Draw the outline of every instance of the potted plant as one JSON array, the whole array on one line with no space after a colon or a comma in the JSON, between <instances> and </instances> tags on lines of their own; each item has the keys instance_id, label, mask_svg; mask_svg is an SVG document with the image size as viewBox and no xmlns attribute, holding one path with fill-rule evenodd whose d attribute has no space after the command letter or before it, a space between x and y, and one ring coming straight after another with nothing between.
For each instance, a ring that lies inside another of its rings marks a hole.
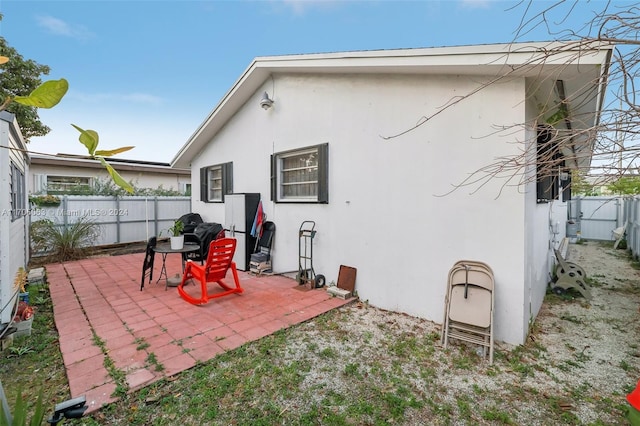
<instances>
[{"instance_id":1,"label":"potted plant","mask_svg":"<svg viewBox=\"0 0 640 426\"><path fill-rule=\"evenodd\" d=\"M21 266L17 272L14 282L14 287L19 290L19 296L17 308L13 321L16 328L15 337L26 335L27 336L31 335L31 329L33 321L34 310L32 306L29 305L29 294L26 290L26 286L28 274Z\"/></svg>"},{"instance_id":2,"label":"potted plant","mask_svg":"<svg viewBox=\"0 0 640 426\"><path fill-rule=\"evenodd\" d=\"M175 250L179 250L183 248L184 240L184 235L181 234L184 228L184 224L181 220L176 220L173 225L173 226L168 229L170 233L170 237L171 249Z\"/></svg>"}]
</instances>

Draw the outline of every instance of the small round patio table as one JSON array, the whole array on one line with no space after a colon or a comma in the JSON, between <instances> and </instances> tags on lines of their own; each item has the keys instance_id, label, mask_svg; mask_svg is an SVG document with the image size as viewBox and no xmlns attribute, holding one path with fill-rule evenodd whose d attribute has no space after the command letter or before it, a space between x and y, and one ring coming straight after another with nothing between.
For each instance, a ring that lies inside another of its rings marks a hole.
<instances>
[{"instance_id":1,"label":"small round patio table","mask_svg":"<svg viewBox=\"0 0 640 426\"><path fill-rule=\"evenodd\" d=\"M185 243L182 248L178 249L172 249L170 243L160 243L155 246L154 251L162 255L162 265L159 277L156 283L160 281L164 274L165 282L165 290L167 290L169 280L166 268L166 258L168 254L173 253L177 253L181 255L182 261L182 272L184 272L185 266L185 260L183 255L181 254L198 251L200 249L200 245L191 243Z\"/></svg>"}]
</instances>

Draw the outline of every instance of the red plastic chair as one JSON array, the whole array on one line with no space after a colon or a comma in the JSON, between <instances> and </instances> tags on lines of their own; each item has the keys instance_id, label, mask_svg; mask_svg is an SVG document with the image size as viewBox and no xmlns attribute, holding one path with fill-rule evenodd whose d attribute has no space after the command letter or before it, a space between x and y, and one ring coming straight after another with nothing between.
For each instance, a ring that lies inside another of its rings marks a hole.
<instances>
[{"instance_id":1,"label":"red plastic chair","mask_svg":"<svg viewBox=\"0 0 640 426\"><path fill-rule=\"evenodd\" d=\"M230 238L222 238L211 242L209 248L206 263L203 265L199 265L191 260L187 261L182 280L178 287L178 291L181 297L190 303L197 305L205 304L211 299L220 297L234 293L241 293L244 291L240 285L235 262L233 262L233 257L236 247L236 239ZM184 286L191 280L199 281L201 288L201 297L197 298L189 294L185 291ZM229 269L232 271L235 287L231 287L223 281ZM216 291L209 294L207 283L214 282L223 288L224 291Z\"/></svg>"}]
</instances>

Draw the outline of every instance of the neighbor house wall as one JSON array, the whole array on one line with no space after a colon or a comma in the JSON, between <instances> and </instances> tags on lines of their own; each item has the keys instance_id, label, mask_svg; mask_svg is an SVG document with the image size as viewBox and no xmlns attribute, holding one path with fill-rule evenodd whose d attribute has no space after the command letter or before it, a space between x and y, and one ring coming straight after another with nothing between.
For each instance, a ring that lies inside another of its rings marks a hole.
<instances>
[{"instance_id":1,"label":"neighbor house wall","mask_svg":"<svg viewBox=\"0 0 640 426\"><path fill-rule=\"evenodd\" d=\"M12 162L23 174L25 183L28 176L28 157L24 150L26 149L23 139L14 116L6 112L0 112L0 250L0 305L3 309L0 315L0 322L5 323L12 319L12 308L16 295L13 284L17 271L21 267L26 269L29 255L28 250L28 216L23 214L18 217L12 218L11 189L11 182ZM26 205L26 184L23 190L25 207Z\"/></svg>"},{"instance_id":2,"label":"neighbor house wall","mask_svg":"<svg viewBox=\"0 0 640 426\"><path fill-rule=\"evenodd\" d=\"M30 182L29 191L34 194L41 193L46 186L46 175L53 176L86 177L93 179L98 179L105 182L111 181L111 178L107 171L104 167L88 167L84 166L80 163L60 166L56 165L41 164L36 160L34 160L30 172ZM166 171L158 172L146 170L145 171L125 170L123 166L116 164L112 165L127 182L132 182L136 188L148 188L155 189L161 186L166 190L174 190L184 193L185 185L191 183L190 175L185 173L176 171L167 173Z\"/></svg>"},{"instance_id":3,"label":"neighbor house wall","mask_svg":"<svg viewBox=\"0 0 640 426\"><path fill-rule=\"evenodd\" d=\"M455 187L480 168L494 162L497 156L517 154L520 147L496 135L495 126L524 122L524 80L516 79L493 84L435 117L413 131L394 139L383 138L409 129L456 96L466 94L481 85L482 77L387 75L277 75L260 88L192 162L192 182L198 189L200 167L232 161L234 192L261 192L266 217L277 225L273 258L274 272L297 271L299 244L298 230L303 220L315 220L318 233L313 241L313 262L316 272L324 274L329 282L337 280L340 264L357 268L356 289L360 298L382 308L404 312L438 322L442 321L448 270L459 259L472 259L486 262L493 268L496 280L495 330L498 340L521 344L528 324L512 320L525 317L522 297L525 245L525 199L516 186L502 186L505 181L489 179L484 186ZM329 143L329 204L276 204L270 200L270 154L323 143ZM209 221L224 222L224 204L201 203L199 191L193 190L193 209ZM274 96L275 106L266 112L257 105L264 89Z\"/></svg>"}]
</instances>

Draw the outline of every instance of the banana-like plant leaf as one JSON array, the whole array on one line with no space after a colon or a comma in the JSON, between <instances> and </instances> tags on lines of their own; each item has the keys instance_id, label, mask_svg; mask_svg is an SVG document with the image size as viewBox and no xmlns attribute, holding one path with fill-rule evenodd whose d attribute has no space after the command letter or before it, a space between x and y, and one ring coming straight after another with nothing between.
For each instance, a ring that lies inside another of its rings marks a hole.
<instances>
[{"instance_id":1,"label":"banana-like plant leaf","mask_svg":"<svg viewBox=\"0 0 640 426\"><path fill-rule=\"evenodd\" d=\"M126 191L130 193L134 193L134 188L120 176L116 170L102 157L97 157L97 158L107 170L115 184L122 188Z\"/></svg>"},{"instance_id":2,"label":"banana-like plant leaf","mask_svg":"<svg viewBox=\"0 0 640 426\"><path fill-rule=\"evenodd\" d=\"M14 101L24 105L40 108L51 108L58 104L67 92L69 86L67 80L63 78L59 80L50 80L45 82L40 85L28 96L15 96Z\"/></svg>"},{"instance_id":3,"label":"banana-like plant leaf","mask_svg":"<svg viewBox=\"0 0 640 426\"><path fill-rule=\"evenodd\" d=\"M134 146L127 146L123 147L111 150L99 150L95 151L95 155L98 156L108 157L124 152L128 151L134 148Z\"/></svg>"},{"instance_id":4,"label":"banana-like plant leaf","mask_svg":"<svg viewBox=\"0 0 640 426\"><path fill-rule=\"evenodd\" d=\"M85 130L73 124L70 124L81 133L79 139L80 142L88 148L89 155L94 156L97 147L99 142L99 137L97 132L93 130Z\"/></svg>"}]
</instances>

